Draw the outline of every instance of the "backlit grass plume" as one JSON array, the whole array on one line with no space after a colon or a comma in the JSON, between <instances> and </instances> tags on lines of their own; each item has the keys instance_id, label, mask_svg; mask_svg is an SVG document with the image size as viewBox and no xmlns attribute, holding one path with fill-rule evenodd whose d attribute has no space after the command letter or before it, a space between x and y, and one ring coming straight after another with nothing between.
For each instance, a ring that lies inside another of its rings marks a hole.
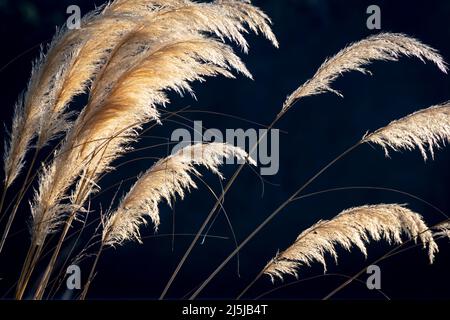
<instances>
[{"instance_id":1,"label":"backlit grass plume","mask_svg":"<svg viewBox=\"0 0 450 320\"><path fill-rule=\"evenodd\" d=\"M62 213L77 210L91 192L99 175L110 169L111 162L127 150L129 143L133 142L143 124L151 120L159 121L157 106L164 105L169 102L166 92L172 90L179 93L192 92L190 83L196 80L203 81L205 77L220 75L231 77L233 69L248 76L251 74L229 46L194 29L184 28L173 34L159 32L155 23L148 27L143 26L131 32L132 36L125 36L115 49L109 60L93 84L88 105L84 109L67 135L65 142L56 155L54 162L46 168L40 179L39 189L33 205L33 235L40 244L47 234L55 229L63 217ZM224 11L223 20L236 21L236 31L245 32L243 26L245 15L240 19ZM185 12L187 20L192 12L184 7L178 12L168 10L166 18L173 14L174 21L179 18L180 12ZM75 191L70 195L72 205L62 202L69 197L67 190L79 178ZM165 35L155 40L152 36L151 30L156 30L156 35ZM170 30L166 20L160 19L166 30ZM201 32L206 28L204 24L198 24ZM226 35L226 28L219 32ZM233 3L227 0L222 3Z\"/></svg>"},{"instance_id":2,"label":"backlit grass plume","mask_svg":"<svg viewBox=\"0 0 450 320\"><path fill-rule=\"evenodd\" d=\"M237 2L229 0L202 5L189 1L168 1L163 4L159 1L148 1L144 11L141 6L144 2L119 1L107 6L103 12L120 12L137 19L136 27L129 30L109 47L107 56L99 67L93 79L88 102L67 134L61 146L55 154L53 162L45 166L39 178L39 184L32 206L32 241L28 255L33 263L25 266L16 293L17 298L21 298L47 235L55 231L64 222L66 223L34 298L42 298L63 242L77 213L83 211L83 206L89 195L97 189L98 178L107 171L113 169L112 162L130 149L131 144L136 140L143 125L151 121L159 122L158 107L168 103L168 91L193 93L191 87L192 81L204 81L206 77L221 75L231 78L233 70L252 77L243 63L230 46L224 43L225 38L235 41L246 50L244 35L247 31L246 27L262 32L268 39L275 39L268 26L270 22L262 12L254 8L251 15L241 10L229 10Z\"/></svg>"},{"instance_id":3,"label":"backlit grass plume","mask_svg":"<svg viewBox=\"0 0 450 320\"><path fill-rule=\"evenodd\" d=\"M123 1L115 1L88 14L81 20L81 29L72 29L62 28L54 38L44 54L34 63L32 75L25 95L17 104L10 137L4 157L5 185L10 186L22 169L26 153L36 135L39 135L38 147L43 145L69 127L68 119L71 114L66 112L67 106L74 96L84 92L99 70L108 58L116 44L131 31L151 25L153 33L147 35L154 39L159 39L158 28L166 33L176 33L181 30L209 32L222 39L228 38L237 43L247 52L248 44L243 36L247 27L256 32L261 32L277 46L277 41L270 28L270 19L261 11L249 3L230 0L218 1L211 3L200 3L184 0L156 1L145 0L135 1L127 0Z\"/></svg>"},{"instance_id":4,"label":"backlit grass plume","mask_svg":"<svg viewBox=\"0 0 450 320\"><path fill-rule=\"evenodd\" d=\"M59 30L45 51L33 65L32 74L26 92L17 104L7 149L4 158L5 182L8 187L19 174L24 164L24 158L34 138L38 137L36 144L38 149L69 127L69 121L70 113L67 113L67 106L74 96L84 92L102 61L107 55L109 50L121 35L135 23L130 18L124 15L103 13L98 9L84 17L81 22L82 28L70 30L66 28Z\"/></svg>"},{"instance_id":5,"label":"backlit grass plume","mask_svg":"<svg viewBox=\"0 0 450 320\"><path fill-rule=\"evenodd\" d=\"M321 263L326 271L326 254L330 254L337 264L338 255L336 249L339 246L350 252L353 246L357 248L367 257L367 244L372 240L377 241L384 240L391 244L402 244L402 237L409 239L419 238L425 249L426 247L431 264L438 249L431 233L420 215L400 205L394 204L381 204L379 205L366 205L345 210L331 220L322 220L304 231L299 235L294 244L271 260L265 268L264 273L270 276L273 281L276 276L282 280L285 274L298 276L298 269L302 266L309 266L313 263L317 262Z\"/></svg>"},{"instance_id":6,"label":"backlit grass plume","mask_svg":"<svg viewBox=\"0 0 450 320\"><path fill-rule=\"evenodd\" d=\"M447 66L440 54L434 49L426 45L415 39L403 34L389 33L381 33L367 38L352 44L342 50L332 57L326 60L319 68L313 77L298 88L288 97L284 104L281 112L286 112L295 102L304 97L323 93L329 91L341 96L339 92L331 87L332 82L344 73L352 71L358 71L364 73L371 73L365 67L372 62L377 60L388 61L397 61L400 56L415 57L423 61L429 60L436 65L442 72L447 73Z\"/></svg>"},{"instance_id":7,"label":"backlit grass plume","mask_svg":"<svg viewBox=\"0 0 450 320\"><path fill-rule=\"evenodd\" d=\"M389 154L389 148L395 151L404 150L412 150L418 147L425 161L428 157L427 152L434 158L434 149L444 146L450 139L450 104L447 102L442 104L423 109L398 120L393 121L385 127L379 129L372 133L367 135L363 138L363 142L371 142L380 145L385 151L387 157Z\"/></svg>"},{"instance_id":8,"label":"backlit grass plume","mask_svg":"<svg viewBox=\"0 0 450 320\"><path fill-rule=\"evenodd\" d=\"M105 219L102 241L104 245L119 245L128 240L134 240L141 241L139 228L147 223L146 217L150 218L156 229L160 220L158 206L162 200L166 200L170 206L177 196L183 199L186 191L197 187L191 175L200 175L195 166L203 166L222 177L218 169L219 165L223 163L224 159L234 157L241 162L247 160L247 153L241 149L227 144L217 143L203 144L199 143L182 149L168 157L160 160L142 175L122 200L117 210ZM255 165L254 159L249 158L249 163Z\"/></svg>"},{"instance_id":9,"label":"backlit grass plume","mask_svg":"<svg viewBox=\"0 0 450 320\"><path fill-rule=\"evenodd\" d=\"M127 150L127 145L137 137L139 129L143 124L151 120L158 121L159 117L156 106L169 102L164 90L173 89L179 92L190 89L188 81L197 79L201 80L203 76L212 76L220 73L227 76L232 76L225 68L228 59L227 55L237 63L238 59L225 45L206 38L195 37L169 43L150 51L145 61L136 65L120 77L106 99L98 106L88 105L78 119L68 135L66 142L56 156L54 163L46 169L41 179L40 188L33 211L38 239L44 237L46 230L53 230L62 213L72 210L65 203L58 204L64 199L66 192L78 176L82 176L72 197L72 203L79 204L86 198L99 175L110 168L111 162Z\"/></svg>"},{"instance_id":10,"label":"backlit grass plume","mask_svg":"<svg viewBox=\"0 0 450 320\"><path fill-rule=\"evenodd\" d=\"M432 228L433 230L433 235L436 237L444 237L450 239L450 223L447 218L446 222L440 223Z\"/></svg>"},{"instance_id":11,"label":"backlit grass plume","mask_svg":"<svg viewBox=\"0 0 450 320\"><path fill-rule=\"evenodd\" d=\"M195 96L192 83L218 76L233 78L238 74L252 79L251 73L234 50L233 46L245 53L250 49L245 36L250 32L261 35L278 48L278 42L272 31L270 18L247 0L212 0L201 2L186 0L113 0L82 17L80 29L61 28L33 65L31 77L26 90L17 102L10 135L4 155L4 188L0 200L0 212L8 200L8 189L23 170L28 149L35 148L34 153L21 188L4 213L10 213L0 244L1 253L14 219L30 187L36 183L36 190L31 202L31 242L15 289L15 298L44 299L60 292L58 281L71 257L73 250L81 250L75 260L79 262L90 255L91 249L98 245L98 251L80 298L84 299L95 274L96 267L103 249L122 245L128 241L142 242L140 229L150 223L156 231L160 223L159 205L167 201L169 206L197 187L195 177L200 177L199 166L223 178L219 168L229 158L242 163L217 198L213 191L216 201L166 285L160 299L164 298L184 263L201 236L206 237L214 224L216 211L221 207L227 193L246 163L257 165L243 149L222 143L199 143L183 148L156 162L139 177L113 210L108 210L97 229L89 228L95 218L85 213L96 205L94 193L100 190L102 177L119 166L114 162L129 152L148 124L162 124L161 109L169 104L171 94ZM423 245L431 264L438 250L434 237L450 237L448 221L429 229L420 215L397 203L361 206L345 210L330 220L322 220L301 233L291 246L273 258L239 297L263 275L282 279L287 275L298 276L299 268L318 262L327 268L326 256L331 255L337 263L339 247L351 252L355 247L367 257L367 247L373 241L386 241L390 244L402 244L407 239ZM305 196L301 192L338 161L365 142L381 145L385 152L419 149L425 161L450 140L449 102L413 113L363 137L358 142L332 160L275 209L239 245L231 229L237 247L190 296L193 300L228 262L263 228L290 203ZM331 86L339 76L350 71L369 73L366 66L375 61L395 61L404 56L432 62L443 72L447 73L447 65L437 51L415 39L402 34L382 33L351 44L323 63L313 77L288 96L281 111L264 132L269 132L296 101L304 97L329 92L342 95ZM85 94L88 101L79 112L69 108L73 98ZM85 218L84 225L71 233L72 223L79 217ZM70 236L76 236L71 250L64 250ZM35 162L46 156L45 160L34 176ZM53 141L54 149L46 154L42 148ZM49 235L53 233L59 234L54 247ZM256 150L265 137L265 133L251 149ZM50 288L51 280L57 270L61 271ZM52 247L49 253L45 250L51 241ZM83 236L93 230L90 239ZM344 188L334 188L317 194ZM403 193L394 189L378 188Z\"/></svg>"}]
</instances>

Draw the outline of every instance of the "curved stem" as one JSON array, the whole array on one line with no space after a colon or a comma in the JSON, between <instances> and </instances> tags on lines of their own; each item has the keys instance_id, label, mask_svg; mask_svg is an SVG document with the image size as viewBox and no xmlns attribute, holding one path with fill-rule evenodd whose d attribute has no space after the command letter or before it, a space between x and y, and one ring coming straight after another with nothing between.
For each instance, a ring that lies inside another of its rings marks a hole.
<instances>
[{"instance_id":1,"label":"curved stem","mask_svg":"<svg viewBox=\"0 0 450 320\"><path fill-rule=\"evenodd\" d=\"M2 194L0 202L0 216L3 216L1 215L5 199L6 197L6 195L8 188L6 181L3 185L2 192Z\"/></svg>"},{"instance_id":2,"label":"curved stem","mask_svg":"<svg viewBox=\"0 0 450 320\"><path fill-rule=\"evenodd\" d=\"M51 259L46 268L44 274L41 279L37 290L34 295L34 299L38 300L42 299L44 292L52 271L55 264L63 243L66 236L76 215L76 212L71 214L68 220L66 221L64 229L62 233L55 249L52 255Z\"/></svg>"},{"instance_id":3,"label":"curved stem","mask_svg":"<svg viewBox=\"0 0 450 320\"><path fill-rule=\"evenodd\" d=\"M336 191L352 190L356 189L359 190L363 189L378 190L394 192L402 194L413 198L429 206L434 209L440 213L445 217L448 218L448 215L438 208L425 200L414 195L404 191L391 188L380 187L360 186L353 186L349 187L344 187L332 188L315 192L310 193L297 197L292 201L294 201L306 198L313 196ZM264 273L264 268L256 277L239 295L236 299L239 300L257 281ZM396 253L391 252L391 253L386 254L385 259L400 252L394 252ZM350 279L352 277L346 277Z\"/></svg>"},{"instance_id":4,"label":"curved stem","mask_svg":"<svg viewBox=\"0 0 450 320\"><path fill-rule=\"evenodd\" d=\"M254 278L255 279L246 286L237 297L236 300L237 300L241 299L244 294L262 277L264 273L264 269Z\"/></svg>"},{"instance_id":5,"label":"curved stem","mask_svg":"<svg viewBox=\"0 0 450 320\"><path fill-rule=\"evenodd\" d=\"M2 237L0 241L0 253L1 253L5 243L11 227L16 215L17 211L24 196L27 190L28 180L29 179L40 149L39 145L35 150L34 154L22 186L18 194L19 194L14 207L9 217L3 233ZM3 203L7 188L5 188L3 194L0 209L3 205ZM1 213L1 208L0 211Z\"/></svg>"},{"instance_id":6,"label":"curved stem","mask_svg":"<svg viewBox=\"0 0 450 320\"><path fill-rule=\"evenodd\" d=\"M344 274L336 273L326 273L328 274L323 274L301 279L296 281L279 286L265 292L261 294L252 300L258 300L263 297L269 294L284 288L303 282L325 277L342 277L347 279L351 277L349 276ZM387 300L391 300L389 296L384 292L380 289L375 289ZM366 283L358 279L355 280L362 284L366 286Z\"/></svg>"},{"instance_id":7,"label":"curved stem","mask_svg":"<svg viewBox=\"0 0 450 320\"><path fill-rule=\"evenodd\" d=\"M370 264L372 265L376 264L389 257L393 255L396 251L415 239L416 238L423 233L426 232L440 224L445 223L450 221L450 219L447 219L429 228L424 230L421 232L415 237L410 239L395 247L391 250L377 259L373 262ZM357 273L335 289L323 298L323 300L327 300L329 299L348 285L355 280L360 276L366 271L367 267L365 267L362 269Z\"/></svg>"},{"instance_id":8,"label":"curved stem","mask_svg":"<svg viewBox=\"0 0 450 320\"><path fill-rule=\"evenodd\" d=\"M91 283L93 279L95 271L97 265L101 254L104 247L104 245L103 240L98 251L96 255L96 257L91 269L87 282L84 287L83 291L79 299L81 300L85 300L85 299Z\"/></svg>"}]
</instances>

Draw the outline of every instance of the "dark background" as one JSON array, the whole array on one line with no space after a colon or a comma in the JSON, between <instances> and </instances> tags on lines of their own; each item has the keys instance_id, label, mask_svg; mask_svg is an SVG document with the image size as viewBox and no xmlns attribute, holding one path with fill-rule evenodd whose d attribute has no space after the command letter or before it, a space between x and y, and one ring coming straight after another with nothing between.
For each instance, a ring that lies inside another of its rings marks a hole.
<instances>
[{"instance_id":1,"label":"dark background","mask_svg":"<svg viewBox=\"0 0 450 320\"><path fill-rule=\"evenodd\" d=\"M195 85L197 101L189 97L175 98L167 110L174 111L189 106L191 110L215 111L237 116L268 125L278 112L287 94L312 76L324 59L342 49L345 45L374 33L366 28L366 6L377 3L381 8L382 31L401 32L413 36L438 49L446 59L450 60L449 1L425 1L295 0L275 1L253 1L273 19L275 32L280 42L280 49L276 50L265 40L254 36L249 37L251 48L249 55L240 54L254 76L255 82L238 76L237 80L212 79L205 83ZM344 93L345 99L329 94L307 98L295 106L277 126L285 132L280 135L280 170L276 176L263 177L268 181L263 187L257 175L247 168L227 195L225 205L239 242L304 182L336 156L361 138L367 130L373 130L420 108L443 102L449 99L450 78L431 65L404 58L399 63L378 62L369 67L374 76L366 76L353 72L335 82L334 87ZM196 232L216 200L199 181L199 189L177 203L173 210L161 204L162 224L156 238L151 227L143 229L144 244L130 243L104 253L98 267L98 274L91 288L89 299L153 299L158 297L192 238L188 235L171 236L174 229L176 234L191 234ZM302 230L320 219L329 218L348 207L376 203L408 203L412 209L423 214L429 225L444 219L437 211L410 197L396 193L368 189L331 192L292 203L252 240L241 252L239 278L236 258L215 278L202 294L201 298L234 298L275 254L277 250L287 248ZM312 192L334 187L371 186L392 188L408 192L428 201L445 212L450 210L448 187L450 174L448 149L437 152L436 160L425 163L418 152L393 153L391 159L385 159L382 150L365 145L357 149L315 181L305 192ZM65 23L67 5L78 4L84 14L102 1L61 1L0 0L0 27L2 46L0 53L1 120L9 127L15 101L27 84L32 60L39 54L38 44L47 42L53 34L56 26ZM390 258L380 264L382 272L382 290L391 298L437 299L450 298L448 271L450 265L448 240L441 240L439 253L434 265L429 266L425 251L416 248ZM180 298L204 280L233 249L234 245L226 219L221 215L211 230L211 234L228 238L207 238L203 245L197 245L169 292L168 298ZM30 239L25 228L29 217L28 206L23 205L0 260L0 288L2 293L12 286L19 272ZM344 278L329 276L299 283L265 296L280 299L320 299L342 282ZM329 272L352 275L391 248L387 244L370 245L368 261L356 250L351 254L341 251L338 267L329 259ZM182 114L191 120L202 120L205 128L250 128L256 126L234 118L192 112ZM149 167L153 162L147 160L130 163L100 182L105 189L122 179L135 175ZM334 298L384 299L380 293L368 290L362 283L354 282ZM172 130L182 127L180 123L169 122L147 134L169 138ZM163 146L132 154L124 160L145 156L165 156L168 146ZM98 209L108 207L114 192L110 191L100 195L93 204L97 210L90 220L98 216ZM247 295L252 298L274 287L265 277L257 283ZM300 269L301 278L322 274L321 266ZM205 180L219 193L220 185L215 177L203 171ZM162 141L155 138L144 138L138 146L148 146ZM232 165L222 168L226 177L230 177L235 169ZM92 260L87 260L81 265L86 278ZM82 98L74 102L73 109L80 108L84 102ZM81 239L87 239L93 230L88 228ZM69 293L61 291L55 297L70 297ZM63 252L67 253L73 243L69 240ZM188 126L190 122L180 118L174 119ZM119 191L120 196L129 185L125 183ZM284 284L296 279L287 277Z\"/></svg>"}]
</instances>

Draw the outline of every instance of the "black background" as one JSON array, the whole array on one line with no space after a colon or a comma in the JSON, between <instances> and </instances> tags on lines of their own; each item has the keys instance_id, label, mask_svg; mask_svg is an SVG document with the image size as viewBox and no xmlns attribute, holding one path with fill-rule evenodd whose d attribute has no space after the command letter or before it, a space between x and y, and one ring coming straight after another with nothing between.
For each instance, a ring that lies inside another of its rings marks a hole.
<instances>
[{"instance_id":1,"label":"black background","mask_svg":"<svg viewBox=\"0 0 450 320\"><path fill-rule=\"evenodd\" d=\"M249 55L240 54L254 76L255 82L238 76L237 80L211 79L207 83L195 85L197 99L174 97L167 110L174 111L189 106L193 110L214 111L238 116L259 123L268 124L278 112L286 95L310 77L325 58L337 52L347 44L374 33L366 28L366 6L377 3L381 8L382 31L401 32L413 36L438 49L446 59L450 59L449 28L450 1L441 1L273 0L253 2L273 18L275 32L280 42L280 49L274 49L266 40L253 36L249 37L251 48ZM360 139L367 130L373 130L418 109L448 100L450 79L434 66L410 59L401 59L400 63L378 62L370 66L373 76L351 73L335 82L334 87L344 93L345 99L329 94L307 98L295 106L277 126L285 132L280 135L280 170L276 176L265 177L270 183L265 184L263 198L261 180L249 169L245 170L226 197L225 205L239 242L296 189L337 155ZM156 239L151 227L142 230L145 244L129 243L122 247L104 252L98 267L98 274L91 288L89 299L153 299L158 297L192 238L185 235L172 238L174 216L176 234L191 234L196 232L216 200L199 181L199 188L182 201L177 202L173 210L161 205L162 222ZM237 274L237 262L234 258L206 289L201 298L234 298L277 251L288 246L302 230L320 219L329 218L346 208L369 203L408 203L411 208L423 214L428 223L432 224L444 219L437 211L409 197L392 192L371 190L353 190L328 193L299 201L290 205L243 249L240 256L240 278ZM425 163L418 152L396 153L386 160L382 150L365 145L355 150L312 184L306 192L346 186L372 186L393 188L411 193L428 201L445 212L450 209L448 193L450 153L446 150L437 152L436 159ZM65 23L67 5L77 4L85 14L101 1L58 1L0 0L0 22L2 45L0 61L1 114L3 122L9 127L15 101L27 84L32 60L39 54L38 44L50 40L56 26ZM450 298L448 274L450 245L443 239L435 264L430 267L425 252L419 249L410 250L381 263L383 292L393 299L415 298L436 299ZM176 299L182 297L206 278L234 247L229 227L222 215L211 230L211 235L225 236L229 239L208 238L203 245L197 245L169 292L168 298ZM3 294L17 278L30 238L25 228L29 218L28 206L24 203L0 260L0 287ZM345 280L341 277L330 276L302 282L266 296L279 299L319 299ZM341 251L338 267L329 259L329 272L351 275L387 251L389 247L382 244L370 245L368 261L356 250L351 254ZM184 113L191 120L202 120L205 128L250 128L256 126L233 118L202 113ZM150 166L151 160L133 162L101 181L101 186L105 188L123 179L137 174ZM355 282L337 295L338 299L384 299L380 293L367 290L363 284ZM248 294L251 299L274 287L267 278L258 282ZM163 146L130 155L127 159L143 156L165 156L168 146ZM170 122L148 134L167 137L181 124ZM106 192L92 204L98 209L108 207L114 192ZM304 278L321 274L321 266L301 269L300 276ZM207 182L219 193L220 185L215 177L203 171ZM140 141L139 146L161 143L161 140L147 138ZM234 171L233 165L222 168L226 177L230 177ZM84 101L82 97L73 104L74 109L81 108ZM82 266L85 276L92 260L88 260ZM70 297L70 293L62 291L56 297ZM64 253L73 245L69 240ZM88 229L83 237L87 238L92 230ZM125 183L119 195L130 185ZM284 283L296 280L289 277Z\"/></svg>"}]
</instances>

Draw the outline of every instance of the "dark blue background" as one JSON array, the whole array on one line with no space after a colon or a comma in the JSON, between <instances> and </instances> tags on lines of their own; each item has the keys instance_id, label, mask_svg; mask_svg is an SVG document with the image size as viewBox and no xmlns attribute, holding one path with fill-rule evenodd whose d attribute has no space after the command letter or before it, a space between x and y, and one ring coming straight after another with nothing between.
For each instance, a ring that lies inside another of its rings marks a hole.
<instances>
[{"instance_id":1,"label":"dark blue background","mask_svg":"<svg viewBox=\"0 0 450 320\"><path fill-rule=\"evenodd\" d=\"M438 49L446 59L450 59L449 1L442 1L274 0L253 2L271 16L281 47L277 51L266 41L255 36L248 37L252 48L248 56L241 54L256 81L239 77L235 80L213 79L204 84L195 84L197 100L175 97L167 110L174 111L189 106L194 110L222 112L265 124L269 123L278 112L287 94L312 76L324 59L340 50L348 43L359 40L373 33L366 28L366 7L371 4L379 4L382 15L382 31L401 32L413 36ZM450 78L431 65L406 58L397 63L387 62L374 63L370 68L374 76L351 73L335 82L334 87L344 93L345 99L329 94L303 99L277 126L288 133L281 134L280 153L280 170L278 175L266 178L271 184L266 183L263 198L261 180L249 169L245 170L226 197L225 205L239 242L306 180L337 155L360 139L367 130L373 130L420 108L443 102L449 99ZM175 212L161 205L162 223L158 234L162 237L145 239L144 244L129 243L115 250L109 250L101 257L97 276L91 288L89 298L157 298L192 238L188 236L171 237L174 216L176 234L194 234L214 204L214 199L199 181L200 189L175 204ZM240 257L241 278L237 276L235 258L203 292L202 297L215 298L234 298L277 251L288 246L302 230L320 219L329 218L346 208L359 205L386 202L408 203L411 208L423 214L430 225L443 219L438 212L414 199L392 192L369 190L353 190L329 193L292 203L242 250ZM437 153L435 161L424 162L418 152L397 153L387 160L381 149L365 145L355 150L312 184L306 192L345 186L371 186L395 188L419 196L446 212L450 209L448 187L450 174L448 149ZM9 127L14 104L19 94L26 86L32 61L40 51L36 45L51 38L56 26L65 23L67 5L78 4L84 13L94 8L94 1L52 1L0 0L0 21L2 46L0 61L1 102L1 118ZM444 240L434 265L429 266L425 252L416 248L382 262L382 290L392 298L450 298L448 274L450 245ZM229 239L209 239L202 245L197 245L169 293L168 298L180 298L197 285L232 251L234 245L226 222L222 215L211 230L212 235L225 236ZM0 286L2 293L12 285L19 272L29 241L28 233L24 230L29 215L26 203L21 209L10 240L0 258ZM300 283L266 297L318 299L342 282L343 278L324 277ZM334 266L330 258L329 271L351 275L389 249L385 244L370 245L368 262L359 252L348 253L340 251L339 266ZM191 120L202 120L205 128L249 128L255 126L244 121L201 113L184 113ZM152 163L146 159L127 165L101 182L103 188L145 170ZM353 283L335 297L382 299L380 293L369 291L359 283ZM168 137L180 124L171 122L147 134ZM130 155L127 159L143 156L165 156L167 145ZM248 297L254 297L274 287L264 278L248 293ZM108 207L114 192L106 192L93 203L97 207ZM301 278L322 273L321 266L301 269ZM220 185L215 177L204 171L206 180L219 193ZM162 143L158 139L145 138L138 146ZM231 165L223 168L226 177L230 177L235 170ZM150 226L142 232L143 236L153 236ZM82 98L76 101L74 108L83 106ZM88 271L91 260L81 266ZM130 185L125 183L119 195ZM90 228L83 239L89 237Z\"/></svg>"}]
</instances>

